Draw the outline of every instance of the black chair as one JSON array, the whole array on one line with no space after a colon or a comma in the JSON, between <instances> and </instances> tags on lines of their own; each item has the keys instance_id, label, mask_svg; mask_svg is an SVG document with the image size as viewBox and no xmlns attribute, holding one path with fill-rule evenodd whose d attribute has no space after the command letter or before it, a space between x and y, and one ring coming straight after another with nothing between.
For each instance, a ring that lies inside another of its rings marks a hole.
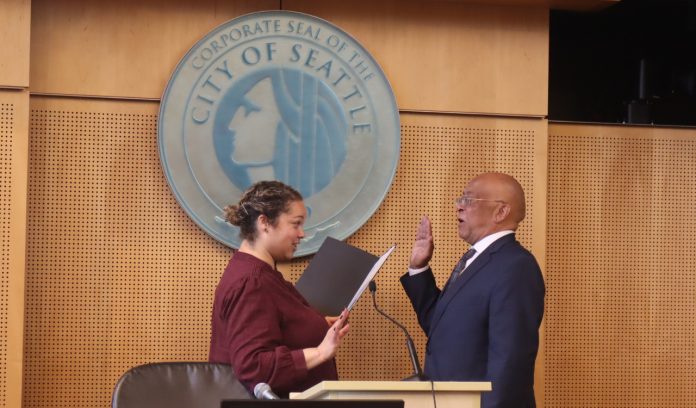
<instances>
[{"instance_id":1,"label":"black chair","mask_svg":"<svg viewBox=\"0 0 696 408\"><path fill-rule=\"evenodd\" d=\"M230 365L204 362L166 362L160 363L146 364L132 368L122 375L116 384L112 397L112 408L219 408L222 399L252 399L246 388L237 379Z\"/></svg>"}]
</instances>

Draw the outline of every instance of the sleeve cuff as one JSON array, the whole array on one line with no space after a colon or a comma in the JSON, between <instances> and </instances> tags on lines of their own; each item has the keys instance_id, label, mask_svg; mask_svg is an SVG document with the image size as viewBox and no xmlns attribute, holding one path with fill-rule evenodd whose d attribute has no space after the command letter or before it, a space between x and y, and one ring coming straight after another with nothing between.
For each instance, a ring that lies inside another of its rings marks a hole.
<instances>
[{"instance_id":1,"label":"sleeve cuff","mask_svg":"<svg viewBox=\"0 0 696 408\"><path fill-rule=\"evenodd\" d=\"M291 356L298 374L302 376L303 378L307 376L308 371L303 349L301 349L291 351Z\"/></svg>"},{"instance_id":2,"label":"sleeve cuff","mask_svg":"<svg viewBox=\"0 0 696 408\"><path fill-rule=\"evenodd\" d=\"M416 268L414 269L409 267L408 270L409 277L420 273L425 271L429 269L429 265L425 265L427 266L420 268Z\"/></svg>"}]
</instances>

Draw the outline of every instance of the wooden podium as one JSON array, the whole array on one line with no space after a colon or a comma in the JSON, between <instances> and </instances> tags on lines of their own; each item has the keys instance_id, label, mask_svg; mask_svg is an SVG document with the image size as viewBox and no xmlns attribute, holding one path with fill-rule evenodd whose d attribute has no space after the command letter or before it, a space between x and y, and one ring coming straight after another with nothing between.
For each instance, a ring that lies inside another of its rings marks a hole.
<instances>
[{"instance_id":1,"label":"wooden podium","mask_svg":"<svg viewBox=\"0 0 696 408\"><path fill-rule=\"evenodd\" d=\"M491 382L434 382L431 389L431 382L403 381L324 381L300 393L290 393L290 399L393 399L404 400L406 408L421 408L433 406L433 389L438 408L481 408L481 393L492 390Z\"/></svg>"}]
</instances>

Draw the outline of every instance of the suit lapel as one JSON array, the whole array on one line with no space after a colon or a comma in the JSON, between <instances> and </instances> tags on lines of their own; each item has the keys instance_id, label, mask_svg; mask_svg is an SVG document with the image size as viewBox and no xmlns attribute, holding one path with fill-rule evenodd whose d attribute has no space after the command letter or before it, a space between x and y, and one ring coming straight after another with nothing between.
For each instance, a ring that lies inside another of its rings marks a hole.
<instances>
[{"instance_id":1,"label":"suit lapel","mask_svg":"<svg viewBox=\"0 0 696 408\"><path fill-rule=\"evenodd\" d=\"M495 241L487 248L468 266L460 277L446 287L439 300L436 307L430 329L430 333L433 333L449 303L456 297L457 293L461 291L464 286L489 263L495 254L501 248L507 243L515 240L515 234L509 234Z\"/></svg>"}]
</instances>

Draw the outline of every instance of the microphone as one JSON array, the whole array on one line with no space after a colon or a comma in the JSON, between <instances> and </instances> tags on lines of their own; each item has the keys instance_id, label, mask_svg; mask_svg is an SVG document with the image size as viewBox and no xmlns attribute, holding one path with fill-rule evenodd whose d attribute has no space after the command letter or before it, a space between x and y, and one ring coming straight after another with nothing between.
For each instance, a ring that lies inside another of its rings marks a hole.
<instances>
[{"instance_id":1,"label":"microphone","mask_svg":"<svg viewBox=\"0 0 696 408\"><path fill-rule=\"evenodd\" d=\"M280 399L272 390L270 386L266 383L261 382L257 384L254 388L253 393L256 398L262 400L278 400Z\"/></svg>"},{"instance_id":2,"label":"microphone","mask_svg":"<svg viewBox=\"0 0 696 408\"><path fill-rule=\"evenodd\" d=\"M413 368L414 374L402 380L404 381L424 381L428 378L424 375L420 365L415 346L411 337L404 326L378 308L376 301L376 284L374 280L369 282L369 289L372 295L373 305L377 312L396 325L402 330L406 338L406 343Z\"/></svg>"}]
</instances>

